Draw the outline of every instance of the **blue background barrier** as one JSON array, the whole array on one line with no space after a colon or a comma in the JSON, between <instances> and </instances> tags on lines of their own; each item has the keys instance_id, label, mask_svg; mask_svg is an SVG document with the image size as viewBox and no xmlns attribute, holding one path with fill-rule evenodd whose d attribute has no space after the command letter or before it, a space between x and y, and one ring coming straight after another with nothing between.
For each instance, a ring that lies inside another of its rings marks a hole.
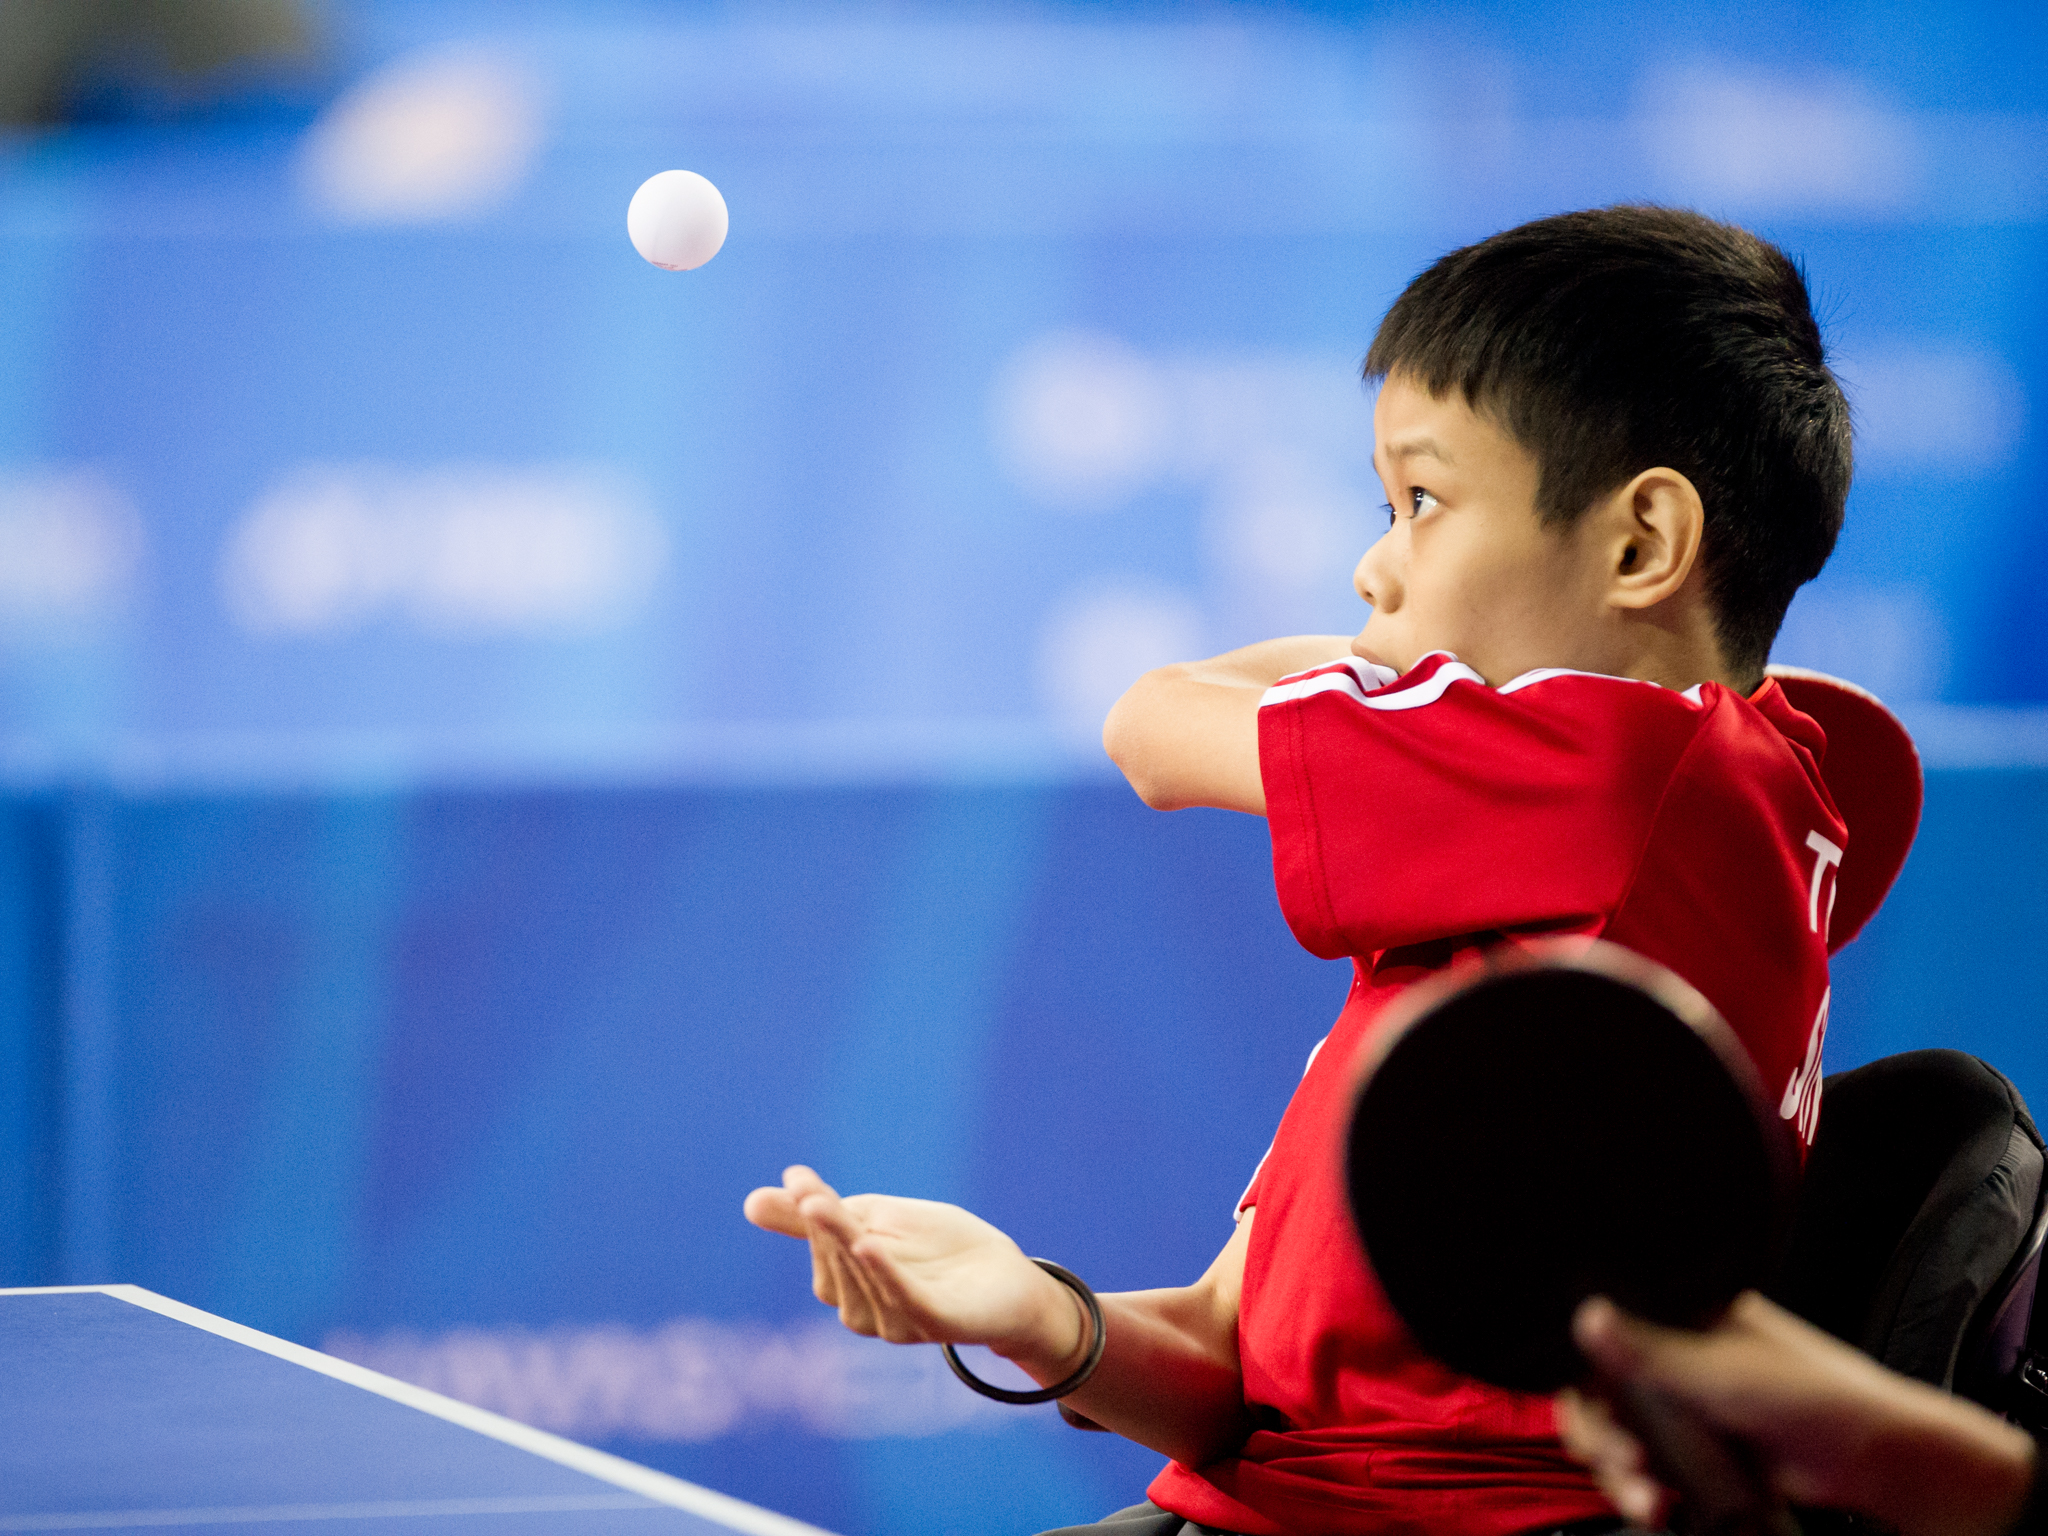
<instances>
[{"instance_id":1,"label":"blue background barrier","mask_svg":"<svg viewBox=\"0 0 2048 1536\"><path fill-rule=\"evenodd\" d=\"M2048 603L2041 597L2048 24L2032 5L1075 7L789 11L556 0L512 6L340 0L312 11L306 57L167 82L122 54L79 77L66 125L0 135L0 1281L134 1281L848 1532L1029 1532L1129 1503L1157 1463L1147 1452L973 1398L928 1351L855 1341L814 1307L800 1250L740 1222L739 1198L799 1158L842 1183L961 1200L1106 1288L1179 1282L1203 1268L1347 977L1295 948L1274 908L1262 825L1220 813L1147 813L1103 764L1094 737L1106 703L1145 666L1281 632L1357 628L1348 570L1381 523L1356 366L1383 306L1435 254L1528 216L1627 198L1684 202L1762 229L1806 263L1859 417L1859 473L1840 553L1793 607L1777 657L1849 675L1899 703L1933 769L1923 837L1888 908L1837 965L1828 1067L1929 1043L1978 1050L2048 1106L2048 1007L2033 974L2048 906ZM624 238L631 190L672 165L710 175L733 210L728 247L695 274L651 270Z\"/></svg>"}]
</instances>

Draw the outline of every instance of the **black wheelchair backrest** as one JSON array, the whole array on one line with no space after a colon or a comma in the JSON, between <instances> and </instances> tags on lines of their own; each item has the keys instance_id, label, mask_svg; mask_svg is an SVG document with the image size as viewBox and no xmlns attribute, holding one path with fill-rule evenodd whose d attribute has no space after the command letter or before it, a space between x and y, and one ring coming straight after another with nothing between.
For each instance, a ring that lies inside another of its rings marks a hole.
<instances>
[{"instance_id":1,"label":"black wheelchair backrest","mask_svg":"<svg viewBox=\"0 0 2048 1536\"><path fill-rule=\"evenodd\" d=\"M1972 1055L1950 1050L1924 1050L1888 1057L1825 1080L1817 1138L1809 1155L1795 1225L1773 1294L1782 1304L1906 1375L1961 1392L2017 1417L2035 1418L2025 1379L2042 1381L2039 1413L2048 1412L2048 1304L2038 1305L2042 1243L2048 1232L2048 1165L2041 1136L2019 1092L2004 1075Z\"/></svg>"}]
</instances>

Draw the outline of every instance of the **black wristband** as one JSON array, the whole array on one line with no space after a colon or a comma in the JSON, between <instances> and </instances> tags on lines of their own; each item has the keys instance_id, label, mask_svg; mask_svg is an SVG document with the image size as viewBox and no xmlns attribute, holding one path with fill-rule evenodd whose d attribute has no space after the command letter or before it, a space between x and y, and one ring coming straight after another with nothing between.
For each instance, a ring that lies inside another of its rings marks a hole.
<instances>
[{"instance_id":1,"label":"black wristband","mask_svg":"<svg viewBox=\"0 0 2048 1536\"><path fill-rule=\"evenodd\" d=\"M1075 1292L1086 1310L1093 1335L1091 1346L1083 1363L1067 1378L1051 1386L1035 1390L1021 1391L998 1387L976 1377L965 1366L951 1343L942 1344L942 1351L955 1376L976 1392L995 1400L1015 1405L1032 1405L1056 1400L1078 1389L1093 1375L1103 1356L1106 1340L1104 1318L1097 1298L1085 1282L1064 1267L1042 1258L1033 1258L1032 1262Z\"/></svg>"}]
</instances>

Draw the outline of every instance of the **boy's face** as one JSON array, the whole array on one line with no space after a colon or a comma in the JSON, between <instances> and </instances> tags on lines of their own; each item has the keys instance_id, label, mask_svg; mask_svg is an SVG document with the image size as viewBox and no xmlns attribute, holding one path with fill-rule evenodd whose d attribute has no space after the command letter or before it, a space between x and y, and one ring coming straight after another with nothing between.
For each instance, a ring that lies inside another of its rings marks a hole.
<instances>
[{"instance_id":1,"label":"boy's face","mask_svg":"<svg viewBox=\"0 0 2048 1536\"><path fill-rule=\"evenodd\" d=\"M1535 459L1490 419L1474 412L1457 392L1438 400L1398 373L1385 381L1375 409L1375 463L1392 512L1391 526L1358 563L1353 584L1374 612L1351 648L1365 658L1404 672L1430 651L1451 651L1495 686L1535 667L1556 666L1601 670L1599 622L1607 574L1598 541L1575 536L1590 519L1563 533L1544 528L1535 512L1540 469Z\"/></svg>"}]
</instances>

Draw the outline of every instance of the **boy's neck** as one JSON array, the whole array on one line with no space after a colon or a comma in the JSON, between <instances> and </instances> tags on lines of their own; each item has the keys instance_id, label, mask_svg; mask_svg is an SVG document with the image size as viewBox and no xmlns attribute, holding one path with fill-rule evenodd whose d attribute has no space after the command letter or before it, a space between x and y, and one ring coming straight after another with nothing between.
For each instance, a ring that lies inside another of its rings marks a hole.
<instances>
[{"instance_id":1,"label":"boy's neck","mask_svg":"<svg viewBox=\"0 0 2048 1536\"><path fill-rule=\"evenodd\" d=\"M1610 611L1610 622L1599 626L1600 633L1586 635L1585 653L1594 659L1584 670L1650 682L1681 692L1705 682L1715 682L1746 696L1762 682L1761 673L1748 677L1728 663L1709 609L1689 590L1651 610Z\"/></svg>"},{"instance_id":2,"label":"boy's neck","mask_svg":"<svg viewBox=\"0 0 2048 1536\"><path fill-rule=\"evenodd\" d=\"M1762 681L1761 674L1746 676L1738 673L1724 658L1717 640L1711 636L1695 637L1690 644L1650 645L1638 650L1613 671L1615 675L1651 682L1681 692L1706 682L1715 682L1747 697Z\"/></svg>"}]
</instances>

